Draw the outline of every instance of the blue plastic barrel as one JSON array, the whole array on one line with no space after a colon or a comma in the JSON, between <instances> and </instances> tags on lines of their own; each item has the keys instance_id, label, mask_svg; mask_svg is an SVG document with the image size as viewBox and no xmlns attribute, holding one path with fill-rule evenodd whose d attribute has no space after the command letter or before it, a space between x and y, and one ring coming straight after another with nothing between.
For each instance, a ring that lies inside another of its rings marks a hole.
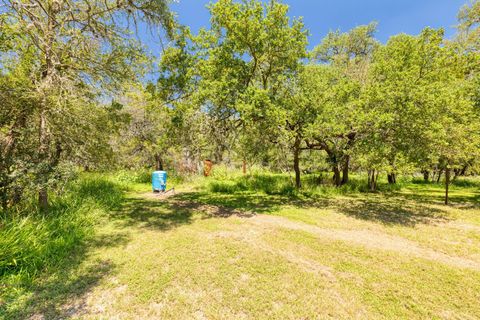
<instances>
[{"instance_id":1,"label":"blue plastic barrel","mask_svg":"<svg viewBox=\"0 0 480 320\"><path fill-rule=\"evenodd\" d=\"M154 171L152 175L152 187L154 192L166 191L167 177L167 173L164 171Z\"/></svg>"}]
</instances>

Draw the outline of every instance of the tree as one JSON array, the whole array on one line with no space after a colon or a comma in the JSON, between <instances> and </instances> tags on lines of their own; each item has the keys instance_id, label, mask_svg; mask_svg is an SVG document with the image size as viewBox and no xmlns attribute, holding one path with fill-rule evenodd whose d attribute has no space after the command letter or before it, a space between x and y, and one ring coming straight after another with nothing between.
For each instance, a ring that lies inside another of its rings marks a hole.
<instances>
[{"instance_id":1,"label":"tree","mask_svg":"<svg viewBox=\"0 0 480 320\"><path fill-rule=\"evenodd\" d=\"M374 36L377 24L371 24L357 27L346 33L331 32L323 39L321 44L314 49L311 54L313 62L328 64L332 71L328 73L330 85L328 92L328 99L324 100L318 107L320 111L317 120L310 128L310 140L307 145L312 149L325 151L333 172L333 180L336 186L347 183L352 150L360 134L359 121L362 111L358 102L366 84L367 76L373 54L379 45Z\"/></svg>"},{"instance_id":2,"label":"tree","mask_svg":"<svg viewBox=\"0 0 480 320\"><path fill-rule=\"evenodd\" d=\"M279 100L285 120L285 125L280 127L282 131L280 135L291 148L293 156L293 166L295 173L295 183L297 188L301 188L301 174L300 161L302 151L312 149L308 142L309 132L313 123L317 120L325 101L325 96L331 85L327 67L310 64L300 69L297 74L289 78L279 92Z\"/></svg>"},{"instance_id":3,"label":"tree","mask_svg":"<svg viewBox=\"0 0 480 320\"><path fill-rule=\"evenodd\" d=\"M43 1L15 1L3 0L4 10L1 23L10 25L13 45L1 56L6 59L13 54L23 61L28 60L31 67L26 75L31 83L26 93L35 102L28 123L35 123L35 129L38 140L32 148L34 165L35 181L39 191L39 205L43 208L48 207L48 188L67 143L75 144L86 139L74 139L89 131L82 130L83 116L94 109L89 107L99 102L106 93L120 90L124 81L134 79L142 73L142 69L147 61L141 47L131 35L129 29L122 26L126 23L136 23L159 24L169 30L173 23L166 1L95 1L69 2L53 0ZM11 121L13 126L22 125L25 117L22 113L17 120ZM10 140L19 137L9 134ZM9 146L19 145L10 141Z\"/></svg>"},{"instance_id":4,"label":"tree","mask_svg":"<svg viewBox=\"0 0 480 320\"><path fill-rule=\"evenodd\" d=\"M188 37L192 47L186 48L185 43L171 50L177 52L178 59L171 60L187 62L189 56L195 57L191 64L187 63L190 87L188 99L183 99L183 103L189 100L187 104L203 113L210 129L206 134L206 138L217 161L222 161L226 149L234 149L242 160L263 158L269 147L277 143L286 125L285 113L288 106L282 106L279 93L284 85L300 69L301 61L306 55L306 33L300 20L289 21L288 6L273 0L267 4L253 0L238 2L230 0L220 0L210 6L212 26L210 30L202 30L196 37ZM173 69L166 72L166 82L173 81L184 63L172 64Z\"/></svg>"},{"instance_id":5,"label":"tree","mask_svg":"<svg viewBox=\"0 0 480 320\"><path fill-rule=\"evenodd\" d=\"M441 47L443 36L443 30L425 29L420 36L399 35L392 37L385 46L381 47L374 56L373 65L371 69L368 89L365 95L365 103L367 114L365 126L370 128L363 144L364 150L368 153L375 153L377 167L387 171L390 184L394 183L396 174L400 170L410 168L409 164L414 163L420 165L432 161L428 146L432 143L428 135L428 131L433 122L436 109L438 90L441 86L443 53Z\"/></svg>"}]
</instances>

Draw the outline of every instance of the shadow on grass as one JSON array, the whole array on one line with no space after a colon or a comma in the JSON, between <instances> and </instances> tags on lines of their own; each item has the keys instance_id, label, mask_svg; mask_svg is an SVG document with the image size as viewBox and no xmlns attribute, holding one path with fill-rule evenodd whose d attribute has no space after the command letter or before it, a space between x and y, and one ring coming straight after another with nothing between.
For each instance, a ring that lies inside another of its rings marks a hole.
<instances>
[{"instance_id":1,"label":"shadow on grass","mask_svg":"<svg viewBox=\"0 0 480 320\"><path fill-rule=\"evenodd\" d=\"M399 225L410 226L438 222L445 222L448 218L448 207L443 207L444 195L443 185L439 184L420 181L409 182L405 181L395 185L390 185L385 182L379 186L380 193L369 193L366 189L366 182L360 178L353 179L347 184L339 188L322 183L318 184L318 177L312 175L304 177L304 188L300 193L293 189L291 181L284 175L258 175L237 177L219 181L213 180L208 183L205 191L185 196L189 201L198 202L261 213L275 213L280 207L287 205L299 208L331 208L340 213L360 219L373 221L388 225ZM474 189L480 184L477 180L457 180L452 185L450 200L453 207L462 209L480 208L480 193Z\"/></svg>"},{"instance_id":2,"label":"shadow on grass","mask_svg":"<svg viewBox=\"0 0 480 320\"><path fill-rule=\"evenodd\" d=\"M111 217L123 226L134 226L163 231L170 230L180 226L192 223L196 214L200 219L205 219L217 217L226 218L234 215L246 218L254 216L253 212L258 213L262 212L262 208L265 210L273 210L282 203L275 201L276 197L270 196L261 197L239 196L225 198L220 194L206 194L199 192L194 192L190 193L181 193L167 199L157 198L151 194L147 194L128 198L122 208L111 212Z\"/></svg>"},{"instance_id":3,"label":"shadow on grass","mask_svg":"<svg viewBox=\"0 0 480 320\"><path fill-rule=\"evenodd\" d=\"M183 208L175 205L170 202L159 199L136 198L128 198L122 208L119 210L111 212L111 217L125 226L139 226L157 230L166 231L182 225L191 223L194 212L188 207Z\"/></svg>"},{"instance_id":4,"label":"shadow on grass","mask_svg":"<svg viewBox=\"0 0 480 320\"><path fill-rule=\"evenodd\" d=\"M196 217L207 219L217 217L225 218L234 215L251 218L252 213L265 214L274 214L286 206L302 209L332 209L339 213L359 219L381 223L387 225L398 225L412 227L418 224L426 224L448 221L447 207L438 206L441 195L437 189L412 194L399 192L380 194L357 194L339 197L317 195L291 194L285 195L248 192L243 191L226 192L195 192L179 194L168 199L159 199L140 196L126 199L120 207L110 213L110 217L122 226L132 226L162 231L169 230L192 223ZM29 291L32 295L24 295L25 299L3 310L0 304L0 317L7 319L24 319L33 314L39 319L63 319L81 316L86 310L85 295L104 278L114 273L115 267L109 260L100 260L85 266L83 262L94 248L122 246L130 241L126 235L119 233L113 236L96 237L92 240L79 246L73 255L60 264L45 272L48 276L25 289L25 286L18 289ZM480 200L480 193L452 194L452 201L477 205ZM5 307L10 302L6 296L3 302Z\"/></svg>"},{"instance_id":5,"label":"shadow on grass","mask_svg":"<svg viewBox=\"0 0 480 320\"><path fill-rule=\"evenodd\" d=\"M425 224L446 222L449 220L448 215L444 210L413 201L408 201L402 197L386 196L377 196L361 199L344 200L334 205L334 207L338 212L358 219L377 222L386 225L398 225L412 227L418 224Z\"/></svg>"},{"instance_id":6,"label":"shadow on grass","mask_svg":"<svg viewBox=\"0 0 480 320\"><path fill-rule=\"evenodd\" d=\"M395 193L396 196L401 197L409 201L414 201L428 204L432 204L443 205L445 198L444 190L429 188L431 189L415 190L415 193ZM471 191L467 192L463 190L452 190L449 197L450 206L456 207L460 209L465 209L480 208L480 192Z\"/></svg>"},{"instance_id":7,"label":"shadow on grass","mask_svg":"<svg viewBox=\"0 0 480 320\"><path fill-rule=\"evenodd\" d=\"M339 213L359 219L377 222L387 225L400 225L412 227L418 224L425 224L443 222L448 221L448 215L444 209L425 204L421 201L411 200L399 195L375 194L360 195L339 198L331 197L311 196L307 197L270 195L247 193L234 193L230 194L224 193L193 192L178 195L170 200L174 207L176 202L186 202L196 204L197 208L201 204L217 206L225 209L221 211L238 215L238 211L251 212L261 214L274 214L283 207L287 206L298 209L332 209Z\"/></svg>"},{"instance_id":8,"label":"shadow on grass","mask_svg":"<svg viewBox=\"0 0 480 320\"><path fill-rule=\"evenodd\" d=\"M93 248L110 247L126 244L129 240L125 234L116 234L118 235L98 236L88 242L78 246L72 255L53 268L44 270L44 276L30 284L20 283L9 285L17 290L23 290L26 298L15 301L15 289L10 291L14 295L5 297L4 305L0 307L0 318L9 319L64 319L81 316L85 309L85 294L98 284L102 279L112 273L115 266L108 260L97 260L86 266L82 266L82 262L86 259ZM13 303L8 307L8 303Z\"/></svg>"}]
</instances>

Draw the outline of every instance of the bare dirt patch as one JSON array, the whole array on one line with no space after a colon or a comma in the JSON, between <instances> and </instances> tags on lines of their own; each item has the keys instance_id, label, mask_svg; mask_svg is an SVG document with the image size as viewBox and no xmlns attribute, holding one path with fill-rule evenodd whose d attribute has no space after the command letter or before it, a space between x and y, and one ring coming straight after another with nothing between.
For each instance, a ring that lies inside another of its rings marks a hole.
<instances>
[{"instance_id":1,"label":"bare dirt patch","mask_svg":"<svg viewBox=\"0 0 480 320\"><path fill-rule=\"evenodd\" d=\"M336 230L320 228L315 226L296 222L280 217L263 215L259 215L250 222L260 227L272 226L294 230L304 231L323 238L338 240L375 249L381 250L394 251L403 254L434 261L460 268L470 269L480 271L480 263L475 261L459 257L449 255L430 249L421 247L414 242L403 238L369 230Z\"/></svg>"}]
</instances>

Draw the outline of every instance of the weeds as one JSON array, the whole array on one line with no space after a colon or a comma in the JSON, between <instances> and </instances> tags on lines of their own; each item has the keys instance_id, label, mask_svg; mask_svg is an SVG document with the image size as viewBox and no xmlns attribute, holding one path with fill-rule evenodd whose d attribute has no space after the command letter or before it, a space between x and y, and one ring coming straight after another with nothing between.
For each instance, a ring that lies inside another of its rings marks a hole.
<instances>
[{"instance_id":1,"label":"weeds","mask_svg":"<svg viewBox=\"0 0 480 320\"><path fill-rule=\"evenodd\" d=\"M327 176L311 174L302 176L302 190L296 190L294 184L293 177L287 174L276 174L258 170L254 173L249 175L243 175L238 172L224 173L214 175L208 185L208 191L216 193L224 193L228 194L246 192L258 192L270 195L297 196L300 195L312 196L329 195L341 195L370 192L363 176L359 175L353 175L349 182L339 187L334 186ZM400 190L406 182L403 180L396 184L389 184L385 181L380 181L378 188L379 192L391 192Z\"/></svg>"},{"instance_id":2,"label":"weeds","mask_svg":"<svg viewBox=\"0 0 480 320\"><path fill-rule=\"evenodd\" d=\"M74 249L88 239L93 233L95 224L102 215L108 211L118 207L123 202L123 187L100 175L87 175L69 183L67 194L53 197L51 206L48 211L42 212L32 205L15 211L3 212L0 218L0 276L6 283L8 278L15 283L28 284L44 269L57 264L71 254Z\"/></svg>"}]
</instances>

